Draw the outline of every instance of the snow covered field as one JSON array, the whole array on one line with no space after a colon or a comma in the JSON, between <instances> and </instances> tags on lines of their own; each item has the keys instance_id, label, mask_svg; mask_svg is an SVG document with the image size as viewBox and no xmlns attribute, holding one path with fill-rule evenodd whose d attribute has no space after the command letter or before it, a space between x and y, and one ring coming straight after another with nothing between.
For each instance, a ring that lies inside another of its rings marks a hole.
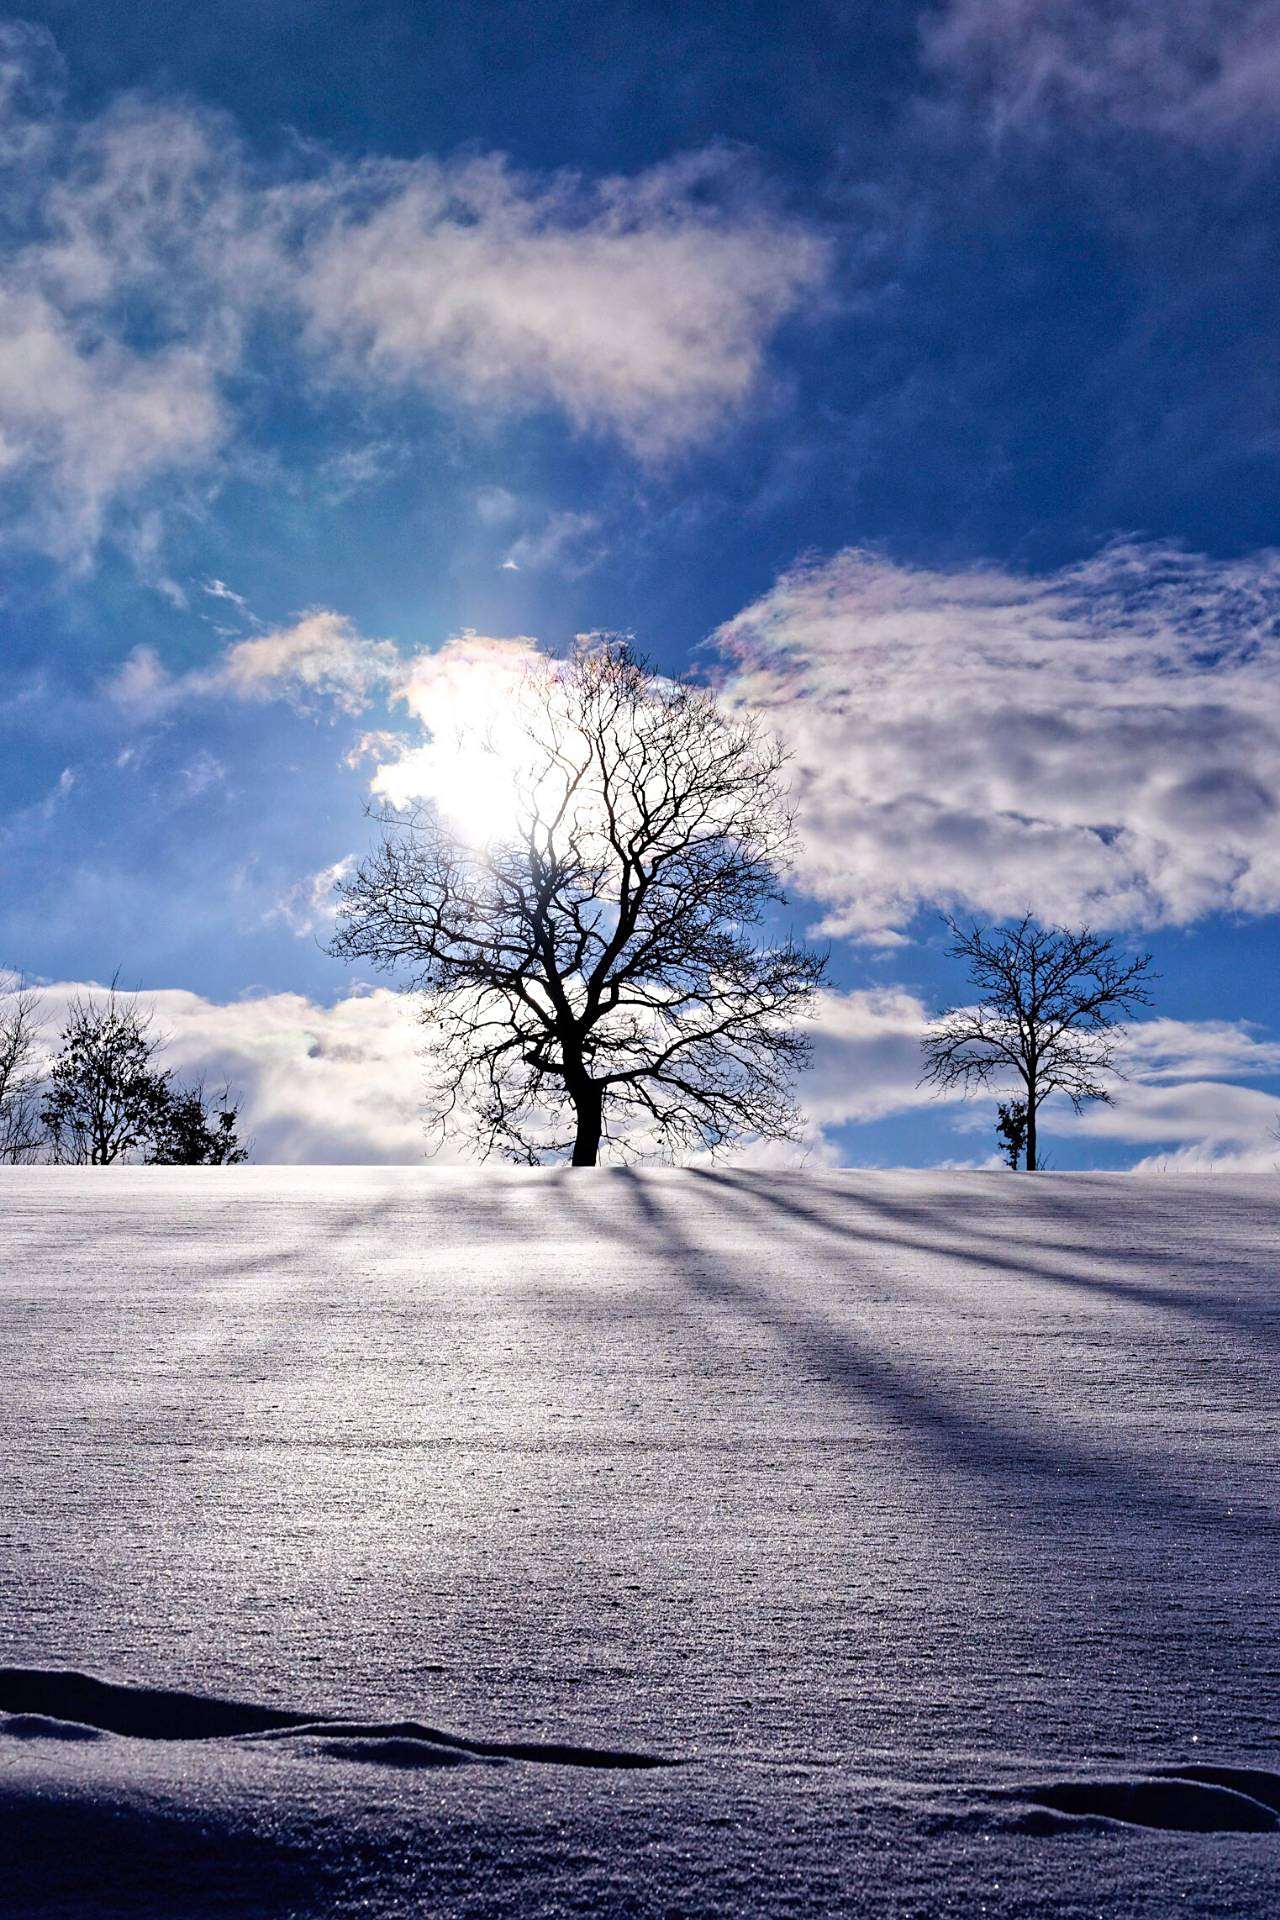
<instances>
[{"instance_id":1,"label":"snow covered field","mask_svg":"<svg viewBox=\"0 0 1280 1920\"><path fill-rule=\"evenodd\" d=\"M5 1170L0 1176L0 1821L0 1909L5 1915L456 1914L1273 1915L1280 1911L1280 1178L266 1169ZM239 1703L213 1720L198 1700L96 1689L42 1668Z\"/></svg>"}]
</instances>

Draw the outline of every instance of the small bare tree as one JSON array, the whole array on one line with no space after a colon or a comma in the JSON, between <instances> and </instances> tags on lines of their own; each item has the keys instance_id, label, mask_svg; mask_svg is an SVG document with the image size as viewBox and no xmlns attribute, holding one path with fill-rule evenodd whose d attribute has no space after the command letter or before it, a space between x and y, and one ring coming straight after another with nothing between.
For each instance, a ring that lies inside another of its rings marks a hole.
<instances>
[{"instance_id":1,"label":"small bare tree","mask_svg":"<svg viewBox=\"0 0 1280 1920\"><path fill-rule=\"evenodd\" d=\"M953 939L949 954L968 963L970 978L979 995L977 1004L946 1010L933 1025L924 1042L925 1069L921 1079L941 1091L1020 1080L1025 1107L1023 1140L1026 1170L1037 1170L1037 1118L1040 1105L1052 1092L1067 1096L1078 1113L1087 1101L1111 1102L1106 1076L1117 1073L1115 1035L1119 1022L1150 1002L1151 956L1123 959L1111 939L1086 929L1041 928L1027 913L1015 927L994 929L947 920Z\"/></svg>"},{"instance_id":2,"label":"small bare tree","mask_svg":"<svg viewBox=\"0 0 1280 1920\"><path fill-rule=\"evenodd\" d=\"M779 746L750 719L727 716L709 691L659 677L617 640L530 671L519 700L521 743L510 832L476 847L431 803L382 815L382 846L344 886L336 953L405 973L408 986L425 994L424 1018L438 1035L432 1116L441 1128L459 1108L470 1109L481 1146L531 1163L570 1150L573 1165L595 1165L603 1143L640 1135L658 1153L719 1146L742 1136L793 1137L797 1118L790 1087L810 1045L795 1023L822 982L826 957L787 941L766 944L759 932L765 906L776 901L793 841Z\"/></svg>"},{"instance_id":3,"label":"small bare tree","mask_svg":"<svg viewBox=\"0 0 1280 1920\"><path fill-rule=\"evenodd\" d=\"M39 1057L40 1045L39 1006L38 997L19 976L0 973L0 1164L15 1164L35 1159L42 1141L39 1095L41 1077Z\"/></svg>"}]
</instances>

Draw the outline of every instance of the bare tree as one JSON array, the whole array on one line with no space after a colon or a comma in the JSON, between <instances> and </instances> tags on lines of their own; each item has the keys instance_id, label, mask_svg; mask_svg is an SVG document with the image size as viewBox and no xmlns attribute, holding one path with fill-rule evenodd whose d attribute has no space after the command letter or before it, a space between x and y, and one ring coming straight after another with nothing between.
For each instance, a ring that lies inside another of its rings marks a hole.
<instances>
[{"instance_id":1,"label":"bare tree","mask_svg":"<svg viewBox=\"0 0 1280 1920\"><path fill-rule=\"evenodd\" d=\"M1053 1092L1066 1096L1078 1113L1087 1101L1111 1102L1106 1076L1117 1073L1115 1035L1119 1022L1150 1002L1151 955L1123 960L1111 939L1086 929L1041 928L1027 913L1015 927L994 929L947 920L953 939L949 955L967 961L978 1003L945 1011L934 1024L924 1040L925 1069L921 1079L940 1090L1020 1080L1025 1104L1025 1167L1037 1170L1037 1115L1042 1102Z\"/></svg>"},{"instance_id":2,"label":"bare tree","mask_svg":"<svg viewBox=\"0 0 1280 1920\"><path fill-rule=\"evenodd\" d=\"M824 978L825 957L788 941L769 945L759 934L765 908L781 899L779 878L793 846L779 747L752 720L728 716L708 691L660 677L618 640L531 671L521 696L512 830L477 847L432 804L382 814L382 845L344 886L336 953L405 974L407 986L425 994L424 1018L438 1035L432 1114L440 1127L460 1108L470 1109L482 1149L533 1162L570 1150L574 1166L596 1164L602 1144L640 1135L657 1152L716 1147L742 1136L794 1137L793 1077L810 1045L794 1025Z\"/></svg>"},{"instance_id":3,"label":"bare tree","mask_svg":"<svg viewBox=\"0 0 1280 1920\"><path fill-rule=\"evenodd\" d=\"M40 1038L38 997L19 976L0 974L0 1164L15 1164L36 1158L42 1139L39 1092L41 1077L39 1058Z\"/></svg>"}]
</instances>

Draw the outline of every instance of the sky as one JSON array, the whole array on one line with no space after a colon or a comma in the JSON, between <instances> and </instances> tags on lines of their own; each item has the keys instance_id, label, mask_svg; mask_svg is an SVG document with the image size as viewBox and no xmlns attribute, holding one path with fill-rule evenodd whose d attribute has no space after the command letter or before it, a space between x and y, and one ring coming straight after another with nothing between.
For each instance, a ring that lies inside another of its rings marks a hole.
<instances>
[{"instance_id":1,"label":"sky","mask_svg":"<svg viewBox=\"0 0 1280 1920\"><path fill-rule=\"evenodd\" d=\"M156 0L148 8L54 0L0 24L0 963L45 984L51 1025L74 984L118 978L153 1001L181 1068L233 1075L261 1159L414 1160L424 1151L413 1009L326 954L334 882L370 844L369 797L528 649L563 651L579 633L627 631L662 670L694 673L765 716L791 751L802 844L786 924L831 944L833 985L817 1011L802 1150L812 1164L985 1164L993 1152L992 1101L940 1101L917 1087L922 1024L966 988L947 952L943 913L1092 923L1156 959L1156 1005L1130 1036L1115 1105L1043 1120L1052 1166L1272 1166L1280 1098L1280 366L1276 354L1280 179L1280 0L1190 0L1175 10L1109 0L941 0L911 5L396 4L391 0Z\"/></svg>"}]
</instances>

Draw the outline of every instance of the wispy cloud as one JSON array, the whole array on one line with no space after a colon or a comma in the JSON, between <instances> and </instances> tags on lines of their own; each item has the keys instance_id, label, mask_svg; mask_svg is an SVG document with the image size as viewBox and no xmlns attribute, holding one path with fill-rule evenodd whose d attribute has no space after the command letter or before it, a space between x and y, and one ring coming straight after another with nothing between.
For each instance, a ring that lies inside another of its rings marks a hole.
<instances>
[{"instance_id":1,"label":"wispy cloud","mask_svg":"<svg viewBox=\"0 0 1280 1920\"><path fill-rule=\"evenodd\" d=\"M993 136L1047 137L1064 126L1122 128L1202 147L1276 142L1280 129L1275 103L1280 85L1280 9L1275 0L1183 0L1178 6L1152 6L1144 0L947 0L923 18L923 52L929 68L956 86L983 115Z\"/></svg>"},{"instance_id":2,"label":"wispy cloud","mask_svg":"<svg viewBox=\"0 0 1280 1920\"><path fill-rule=\"evenodd\" d=\"M425 162L386 172L348 208L340 202L302 260L297 295L317 344L337 349L348 371L365 380L424 387L438 399L509 411L556 407L581 428L613 432L644 457L658 458L703 437L725 412L741 405L759 379L765 342L780 320L825 279L829 254L821 238L753 203L731 158L715 152L654 168L639 176L592 184L567 173L539 180L493 157L450 166Z\"/></svg>"},{"instance_id":3,"label":"wispy cloud","mask_svg":"<svg viewBox=\"0 0 1280 1920\"><path fill-rule=\"evenodd\" d=\"M332 929L337 917L339 902L338 885L355 867L355 856L347 855L294 883L284 894L268 917L282 919L298 937L312 936L320 929Z\"/></svg>"},{"instance_id":4,"label":"wispy cloud","mask_svg":"<svg viewBox=\"0 0 1280 1920\"><path fill-rule=\"evenodd\" d=\"M552 409L581 431L608 434L645 459L661 459L699 440L758 388L770 335L825 279L829 252L817 232L776 212L739 160L712 152L609 181L518 172L501 157L344 163L315 151L294 153L286 171L265 164L228 119L188 104L130 95L91 117L77 116L60 100L56 50L41 29L0 28L0 148L9 163L5 229L0 238L0 484L11 500L10 528L81 564L119 514L155 509L163 482L211 474L233 454L240 429L233 392L256 323L268 318L295 348L290 371L322 397L336 379L356 383L370 408L401 408L405 390L419 389L439 407L507 414ZM371 481L403 456L403 419L394 443L383 434L326 463L321 478L335 498Z\"/></svg>"},{"instance_id":5,"label":"wispy cloud","mask_svg":"<svg viewBox=\"0 0 1280 1920\"><path fill-rule=\"evenodd\" d=\"M522 535L515 541L501 565L509 569L553 569L573 578L580 577L602 558L604 550L599 538L601 522L597 513L563 510L549 514L541 526Z\"/></svg>"},{"instance_id":6,"label":"wispy cloud","mask_svg":"<svg viewBox=\"0 0 1280 1920\"><path fill-rule=\"evenodd\" d=\"M95 326L79 327L40 292L17 283L0 294L0 483L21 497L18 531L65 559L80 563L101 534L109 507L165 473L207 463L225 439L229 424L209 357L200 347L175 344L147 354L135 352L123 340L100 337Z\"/></svg>"},{"instance_id":7,"label":"wispy cloud","mask_svg":"<svg viewBox=\"0 0 1280 1920\"><path fill-rule=\"evenodd\" d=\"M220 686L239 698L273 698L284 692L301 701L320 698L351 714L363 710L373 689L394 681L400 672L400 655L392 642L365 638L348 618L323 608L303 615L291 625L237 643L228 650L216 670Z\"/></svg>"},{"instance_id":8,"label":"wispy cloud","mask_svg":"<svg viewBox=\"0 0 1280 1920\"><path fill-rule=\"evenodd\" d=\"M1280 1074L1280 1041L1268 1039L1255 1022L1224 1020L1188 1021L1158 1017L1144 1019L1124 1029L1117 1057L1129 1078L1153 1085L1168 1081L1213 1078L1257 1078Z\"/></svg>"},{"instance_id":9,"label":"wispy cloud","mask_svg":"<svg viewBox=\"0 0 1280 1920\"><path fill-rule=\"evenodd\" d=\"M215 787L224 783L227 777L227 769L221 761L206 749L200 749L180 772L177 782L177 792L182 800L191 801L203 798Z\"/></svg>"},{"instance_id":10,"label":"wispy cloud","mask_svg":"<svg viewBox=\"0 0 1280 1920\"><path fill-rule=\"evenodd\" d=\"M512 521L519 512L520 504L516 495L507 488L495 485L490 485L478 489L474 497L474 505L477 518L486 526L502 526Z\"/></svg>"},{"instance_id":11,"label":"wispy cloud","mask_svg":"<svg viewBox=\"0 0 1280 1920\"><path fill-rule=\"evenodd\" d=\"M56 782L39 804L37 811L42 819L51 819L62 807L69 798L78 782L78 775L73 768L63 768Z\"/></svg>"},{"instance_id":12,"label":"wispy cloud","mask_svg":"<svg viewBox=\"0 0 1280 1920\"><path fill-rule=\"evenodd\" d=\"M1160 546L1114 545L1091 560L1043 577L992 569L914 570L857 550L799 568L719 631L728 700L759 713L791 750L802 843L793 882L822 907L825 932L894 945L919 909L934 907L1131 927L1190 923L1216 911L1268 914L1280 905L1280 556L1216 562ZM299 707L357 716L375 701L401 705L422 731L409 738L374 727L359 750L375 760L374 790L392 801L445 794L461 773L455 736L499 728L530 665L542 655L536 639L461 633L434 650L406 653L331 609L315 609L287 624L232 641L210 664L174 675L149 648L135 648L108 685L115 703L147 720L195 699L286 700Z\"/></svg>"},{"instance_id":13,"label":"wispy cloud","mask_svg":"<svg viewBox=\"0 0 1280 1920\"><path fill-rule=\"evenodd\" d=\"M245 598L218 577L213 577L202 583L202 591L207 596L230 604L242 618L252 625L260 624L253 616Z\"/></svg>"}]
</instances>

